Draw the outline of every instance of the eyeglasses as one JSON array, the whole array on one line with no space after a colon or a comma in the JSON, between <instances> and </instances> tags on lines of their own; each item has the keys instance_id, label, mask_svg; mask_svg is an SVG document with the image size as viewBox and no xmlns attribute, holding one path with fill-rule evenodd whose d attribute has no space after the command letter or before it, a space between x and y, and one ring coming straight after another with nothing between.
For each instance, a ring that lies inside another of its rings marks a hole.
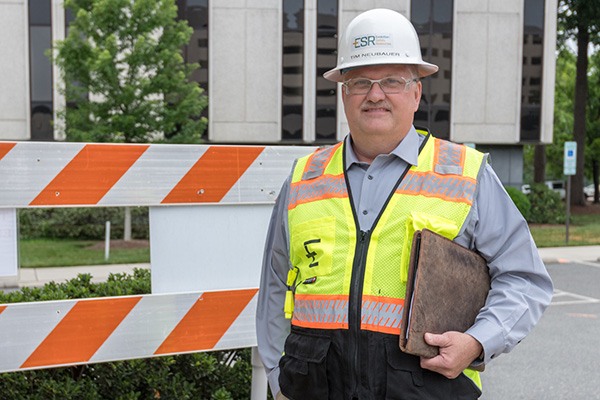
<instances>
[{"instance_id":1,"label":"eyeglasses","mask_svg":"<svg viewBox=\"0 0 600 400\"><path fill-rule=\"evenodd\" d=\"M358 78L349 79L343 83L346 95L365 95L370 91L374 83L378 83L382 91L386 94L398 94L407 90L411 83L419 81L416 79L408 79L401 77L387 77L376 80L367 79L369 78L358 77Z\"/></svg>"}]
</instances>

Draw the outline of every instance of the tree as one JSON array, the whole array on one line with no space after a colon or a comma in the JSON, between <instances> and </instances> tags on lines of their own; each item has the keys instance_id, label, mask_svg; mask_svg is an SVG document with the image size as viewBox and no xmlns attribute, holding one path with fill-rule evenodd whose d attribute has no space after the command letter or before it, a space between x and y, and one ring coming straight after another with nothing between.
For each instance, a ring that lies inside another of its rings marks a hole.
<instances>
[{"instance_id":1,"label":"tree","mask_svg":"<svg viewBox=\"0 0 600 400\"><path fill-rule=\"evenodd\" d=\"M600 194L598 190L600 179L599 175L600 171L600 51L596 51L590 58L589 90L590 94L588 101L588 113L587 111L588 120L587 127L588 147L586 147L586 170L589 168L594 186L594 203L600 203Z\"/></svg>"},{"instance_id":2,"label":"tree","mask_svg":"<svg viewBox=\"0 0 600 400\"><path fill-rule=\"evenodd\" d=\"M66 138L73 141L116 142L140 142L163 141L185 143L198 143L206 127L206 119L199 116L207 104L207 99L202 90L196 83L188 81L190 74L198 65L185 63L181 54L183 46L187 44L192 32L186 21L177 21L177 8L173 0L66 0L65 7L71 10L75 16L65 40L56 43L54 62L60 67L64 84L62 90L70 106L59 113L64 119Z\"/></svg>"},{"instance_id":3,"label":"tree","mask_svg":"<svg viewBox=\"0 0 600 400\"><path fill-rule=\"evenodd\" d=\"M185 63L181 54L183 46L188 44L192 31L185 21L177 21L177 8L173 0L66 0L65 5L75 16L65 40L57 42L54 61L60 68L64 86L60 89L67 99L68 108L58 111L64 127L67 140L102 142L140 142L163 141L182 143L199 143L207 122L200 114L207 104L207 99L199 85L189 80L190 75L199 65ZM124 240L131 240L131 210L126 206Z\"/></svg>"},{"instance_id":4,"label":"tree","mask_svg":"<svg viewBox=\"0 0 600 400\"><path fill-rule=\"evenodd\" d=\"M596 0L560 0L559 11L559 24L561 28L559 34L562 44L566 43L567 38L575 39L577 44L576 81L575 85L574 108L573 136L577 144L577 172L572 181L571 192L571 202L575 205L585 205L585 200L583 192L584 180L584 160L586 137L586 114L588 91L588 49L590 44L600 44L600 3Z\"/></svg>"},{"instance_id":5,"label":"tree","mask_svg":"<svg viewBox=\"0 0 600 400\"><path fill-rule=\"evenodd\" d=\"M562 179L563 175L563 170L564 142L573 140L572 132L574 119L573 114L575 90L575 83L574 78L576 71L576 58L570 49L563 47L559 52L556 64L555 95L553 144L547 147L547 159L556 161L547 164L547 172L551 179Z\"/></svg>"},{"instance_id":6,"label":"tree","mask_svg":"<svg viewBox=\"0 0 600 400\"><path fill-rule=\"evenodd\" d=\"M548 145L528 145L524 147L524 182L543 183L547 177L552 180L563 179L563 166L562 162L564 150L564 142L573 140L572 132L575 85L574 79L576 68L576 57L567 46L561 46L556 61L553 136L553 143ZM546 158L555 162L545 162Z\"/></svg>"}]
</instances>

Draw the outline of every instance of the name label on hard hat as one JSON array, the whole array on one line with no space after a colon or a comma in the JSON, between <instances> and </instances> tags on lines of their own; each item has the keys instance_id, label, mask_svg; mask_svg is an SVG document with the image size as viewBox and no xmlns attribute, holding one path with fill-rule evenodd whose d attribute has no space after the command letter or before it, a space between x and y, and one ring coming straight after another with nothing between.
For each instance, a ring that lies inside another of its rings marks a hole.
<instances>
[{"instance_id":1,"label":"name label on hard hat","mask_svg":"<svg viewBox=\"0 0 600 400\"><path fill-rule=\"evenodd\" d=\"M360 37L356 37L353 42L354 49L358 49L370 46L391 46L392 44L391 35L387 34L382 34L378 35L365 35Z\"/></svg>"}]
</instances>

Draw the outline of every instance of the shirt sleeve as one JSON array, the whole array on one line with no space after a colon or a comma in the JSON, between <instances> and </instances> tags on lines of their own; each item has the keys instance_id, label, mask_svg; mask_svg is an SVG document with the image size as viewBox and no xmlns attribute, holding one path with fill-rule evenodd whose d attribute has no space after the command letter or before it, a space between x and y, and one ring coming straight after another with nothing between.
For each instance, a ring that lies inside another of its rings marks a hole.
<instances>
[{"instance_id":1,"label":"shirt sleeve","mask_svg":"<svg viewBox=\"0 0 600 400\"><path fill-rule=\"evenodd\" d=\"M258 351L266 370L270 388L274 396L280 391L278 382L279 372L278 364L283 352L285 340L290 331L290 320L285 319L283 308L285 299L287 274L290 267L287 234L287 207L290 181L289 177L283 184L272 213L268 230L265 246L257 305L256 324Z\"/></svg>"},{"instance_id":2,"label":"shirt sleeve","mask_svg":"<svg viewBox=\"0 0 600 400\"><path fill-rule=\"evenodd\" d=\"M526 221L508 195L499 179L490 166L486 165L481 177L476 198L462 233L455 240L462 245L476 250L487 260L491 279L491 289L487 299L474 324L467 332L482 344L484 351L483 363L486 363L500 354L509 352L531 331L552 299L553 285L549 275L540 257Z\"/></svg>"}]
</instances>

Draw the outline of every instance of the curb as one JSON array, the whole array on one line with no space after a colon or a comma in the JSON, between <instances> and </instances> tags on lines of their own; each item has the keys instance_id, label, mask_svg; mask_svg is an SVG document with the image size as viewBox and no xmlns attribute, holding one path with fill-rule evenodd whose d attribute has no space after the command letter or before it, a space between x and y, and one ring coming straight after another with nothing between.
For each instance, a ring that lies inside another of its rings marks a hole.
<instances>
[{"instance_id":1,"label":"curb","mask_svg":"<svg viewBox=\"0 0 600 400\"><path fill-rule=\"evenodd\" d=\"M555 264L564 262L566 260L562 259L563 260L556 258L543 258L542 261L545 264Z\"/></svg>"}]
</instances>

